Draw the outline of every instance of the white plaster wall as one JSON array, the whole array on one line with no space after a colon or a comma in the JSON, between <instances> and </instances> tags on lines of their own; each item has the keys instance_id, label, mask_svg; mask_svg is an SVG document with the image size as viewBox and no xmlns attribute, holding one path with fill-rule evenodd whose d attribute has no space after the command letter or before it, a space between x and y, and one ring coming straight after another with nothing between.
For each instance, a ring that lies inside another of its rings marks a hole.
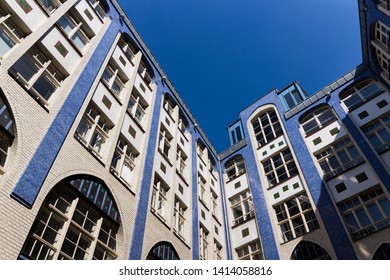
<instances>
[{"instance_id":1,"label":"white plaster wall","mask_svg":"<svg viewBox=\"0 0 390 280\"><path fill-rule=\"evenodd\" d=\"M85 0L83 0L78 3L78 4L75 5L76 10L78 11L80 15L88 25L95 34L97 34L100 30L102 28L103 24L96 14L95 12ZM93 16L93 20L91 20L86 16L85 11L86 10L88 10L91 15Z\"/></svg>"},{"instance_id":2,"label":"white plaster wall","mask_svg":"<svg viewBox=\"0 0 390 280\"><path fill-rule=\"evenodd\" d=\"M25 23L32 31L34 31L42 24L46 21L47 17L43 10L41 9L35 1L28 1L28 3L31 7L33 9L29 12L27 14L19 5L15 0L10 0L12 1L7 1L7 3L13 10Z\"/></svg>"},{"instance_id":3,"label":"white plaster wall","mask_svg":"<svg viewBox=\"0 0 390 280\"><path fill-rule=\"evenodd\" d=\"M285 200L290 197L304 190L302 183L299 176L295 176L287 181L271 189L266 193L270 204L273 205ZM293 185L298 182L299 186L299 187L295 189L294 189ZM282 190L284 186L288 186L288 190L286 191ZM274 195L279 192L279 198L275 198Z\"/></svg>"},{"instance_id":4,"label":"white plaster wall","mask_svg":"<svg viewBox=\"0 0 390 280\"><path fill-rule=\"evenodd\" d=\"M121 129L121 133L125 136L138 152L142 152L143 150L144 141L145 137L144 133L135 122L132 118L132 117L127 114L126 115ZM135 138L129 133L129 129L130 125L136 132Z\"/></svg>"},{"instance_id":5,"label":"white plaster wall","mask_svg":"<svg viewBox=\"0 0 390 280\"><path fill-rule=\"evenodd\" d=\"M104 83L100 82L96 90L92 99L93 101L106 116L115 124L116 124L118 119L121 108L121 105L108 89L102 84ZM105 95L110 101L112 103L110 109L105 105L103 104L102 100Z\"/></svg>"},{"instance_id":6,"label":"white plaster wall","mask_svg":"<svg viewBox=\"0 0 390 280\"><path fill-rule=\"evenodd\" d=\"M387 92L383 92L383 93L377 96L363 105L351 112L350 111L350 115L353 119L357 126L361 126L373 120L383 114L389 112L390 108L390 94ZM386 100L388 104L382 108L378 108L377 103L381 101ZM358 115L364 111L365 111L369 114L366 118L361 119Z\"/></svg>"}]
</instances>

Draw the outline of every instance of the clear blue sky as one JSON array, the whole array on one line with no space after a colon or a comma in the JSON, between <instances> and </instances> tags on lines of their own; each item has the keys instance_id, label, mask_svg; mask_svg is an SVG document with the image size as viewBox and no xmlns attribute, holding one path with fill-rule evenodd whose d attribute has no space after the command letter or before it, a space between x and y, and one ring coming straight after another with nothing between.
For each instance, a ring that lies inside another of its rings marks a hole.
<instances>
[{"instance_id":1,"label":"clear blue sky","mask_svg":"<svg viewBox=\"0 0 390 280\"><path fill-rule=\"evenodd\" d=\"M355 67L362 62L357 0L287 0L275 1L253 0L119 0L129 18L175 87L218 152L221 152L230 146L226 127L237 119L240 111L274 88L280 89L297 79L309 95L315 92Z\"/></svg>"}]
</instances>

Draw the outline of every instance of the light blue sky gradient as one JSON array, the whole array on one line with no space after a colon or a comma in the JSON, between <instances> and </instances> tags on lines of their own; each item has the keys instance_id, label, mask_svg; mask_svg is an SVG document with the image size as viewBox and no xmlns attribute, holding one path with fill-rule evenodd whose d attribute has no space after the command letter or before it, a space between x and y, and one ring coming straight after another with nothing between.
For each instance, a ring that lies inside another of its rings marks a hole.
<instances>
[{"instance_id":1,"label":"light blue sky gradient","mask_svg":"<svg viewBox=\"0 0 390 280\"><path fill-rule=\"evenodd\" d=\"M278 1L250 0L119 0L129 18L175 87L218 152L230 147L226 127L238 119L239 112L274 88L281 89L295 80L299 81L308 94L312 94L355 67L362 62L357 0L282 0Z\"/></svg>"}]
</instances>

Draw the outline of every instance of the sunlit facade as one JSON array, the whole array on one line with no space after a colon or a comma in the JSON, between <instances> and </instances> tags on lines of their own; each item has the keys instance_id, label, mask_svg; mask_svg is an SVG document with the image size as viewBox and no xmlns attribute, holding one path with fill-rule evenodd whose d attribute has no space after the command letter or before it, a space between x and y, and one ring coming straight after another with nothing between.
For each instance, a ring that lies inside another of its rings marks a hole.
<instances>
[{"instance_id":1,"label":"sunlit facade","mask_svg":"<svg viewBox=\"0 0 390 280\"><path fill-rule=\"evenodd\" d=\"M5 0L0 3L0 229L0 259L41 259L48 260L71 259L93 260L138 259L251 260L274 259L390 259L390 124L389 57L390 16L389 1L359 1L359 7L364 63L310 96L297 81L280 90L273 90L239 113L237 121L227 127L231 146L220 154L216 151L116 0Z\"/></svg>"}]
</instances>

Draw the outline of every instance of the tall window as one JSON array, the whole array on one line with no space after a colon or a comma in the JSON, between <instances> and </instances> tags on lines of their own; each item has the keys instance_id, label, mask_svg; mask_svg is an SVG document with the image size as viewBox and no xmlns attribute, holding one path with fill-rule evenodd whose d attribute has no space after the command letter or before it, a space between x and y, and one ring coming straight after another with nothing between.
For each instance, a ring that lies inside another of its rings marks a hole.
<instances>
[{"instance_id":1,"label":"tall window","mask_svg":"<svg viewBox=\"0 0 390 280\"><path fill-rule=\"evenodd\" d=\"M381 229L390 226L390 202L380 186L375 186L369 190L361 193L338 204L338 207L342 215L353 240L357 240L376 232Z\"/></svg>"},{"instance_id":2,"label":"tall window","mask_svg":"<svg viewBox=\"0 0 390 280\"><path fill-rule=\"evenodd\" d=\"M337 120L337 118L331 108L327 106L324 106L305 116L300 122L303 129L307 137L308 136L320 130L324 127Z\"/></svg>"},{"instance_id":3,"label":"tall window","mask_svg":"<svg viewBox=\"0 0 390 280\"><path fill-rule=\"evenodd\" d=\"M185 237L185 212L186 208L181 202L178 198L175 198L174 215L174 230L178 235L184 239Z\"/></svg>"},{"instance_id":4,"label":"tall window","mask_svg":"<svg viewBox=\"0 0 390 280\"><path fill-rule=\"evenodd\" d=\"M367 138L376 151L380 154L390 149L390 114L387 114L365 125L361 128Z\"/></svg>"},{"instance_id":5,"label":"tall window","mask_svg":"<svg viewBox=\"0 0 390 280\"><path fill-rule=\"evenodd\" d=\"M298 174L298 170L290 150L289 148L288 148L274 155L268 159L262 162L263 167L265 175L268 181L269 189L270 188L287 180L292 177L296 176Z\"/></svg>"},{"instance_id":6,"label":"tall window","mask_svg":"<svg viewBox=\"0 0 390 280\"><path fill-rule=\"evenodd\" d=\"M217 260L222 260L222 247L215 239L214 241L214 259Z\"/></svg>"},{"instance_id":7,"label":"tall window","mask_svg":"<svg viewBox=\"0 0 390 280\"><path fill-rule=\"evenodd\" d=\"M200 246L199 244L200 254L200 259L203 260L207 260L208 258L208 233L202 225L200 225L199 232L199 240Z\"/></svg>"},{"instance_id":8,"label":"tall window","mask_svg":"<svg viewBox=\"0 0 390 280\"><path fill-rule=\"evenodd\" d=\"M218 196L211 188L210 190L211 206L211 212L214 217L218 219L219 217L218 200Z\"/></svg>"},{"instance_id":9,"label":"tall window","mask_svg":"<svg viewBox=\"0 0 390 280\"><path fill-rule=\"evenodd\" d=\"M272 109L258 115L252 123L253 128L257 142L259 147L264 145L270 142L274 139L282 135L283 133L282 128L277 115L274 109Z\"/></svg>"},{"instance_id":10,"label":"tall window","mask_svg":"<svg viewBox=\"0 0 390 280\"><path fill-rule=\"evenodd\" d=\"M108 12L107 9L106 10L102 4L102 1L96 0L88 0L88 1L100 19L103 20L105 19L107 15L105 14Z\"/></svg>"},{"instance_id":11,"label":"tall window","mask_svg":"<svg viewBox=\"0 0 390 280\"><path fill-rule=\"evenodd\" d=\"M345 105L349 111L353 110L360 106L370 99L374 97L383 91L381 87L374 81L370 80L366 80L359 83L352 88L340 94L340 98Z\"/></svg>"},{"instance_id":12,"label":"tall window","mask_svg":"<svg viewBox=\"0 0 390 280\"><path fill-rule=\"evenodd\" d=\"M249 243L236 249L236 252L239 260L263 260L264 258L260 242L259 240L255 240L255 241Z\"/></svg>"},{"instance_id":13,"label":"tall window","mask_svg":"<svg viewBox=\"0 0 390 280\"><path fill-rule=\"evenodd\" d=\"M69 186L62 184L49 193L37 215L33 225L22 249L19 257L23 258L45 260L62 259L60 260L74 259L78 260L95 259L107 260L117 258L116 249L116 237L118 229L118 224L112 220L88 200L75 191L71 190Z\"/></svg>"},{"instance_id":14,"label":"tall window","mask_svg":"<svg viewBox=\"0 0 390 280\"><path fill-rule=\"evenodd\" d=\"M341 140L331 144L331 146L326 149L315 156L323 172L325 180L328 180L349 169L364 161L360 154L351 141L348 137Z\"/></svg>"},{"instance_id":15,"label":"tall window","mask_svg":"<svg viewBox=\"0 0 390 280\"><path fill-rule=\"evenodd\" d=\"M167 95L164 96L163 107L168 114L173 117L174 117L174 109L175 105L173 103Z\"/></svg>"},{"instance_id":16,"label":"tall window","mask_svg":"<svg viewBox=\"0 0 390 280\"><path fill-rule=\"evenodd\" d=\"M129 104L128 102L127 112L132 116L141 124L143 123L144 117L146 113L146 109L148 106L146 102L141 98L138 92L134 89L130 97Z\"/></svg>"},{"instance_id":17,"label":"tall window","mask_svg":"<svg viewBox=\"0 0 390 280\"><path fill-rule=\"evenodd\" d=\"M48 105L48 100L60 85L65 78L65 75L56 67L54 62L48 57L35 44L31 49L24 54L12 67L10 71L13 76L24 85L27 90L31 93L41 102L46 105Z\"/></svg>"},{"instance_id":18,"label":"tall window","mask_svg":"<svg viewBox=\"0 0 390 280\"><path fill-rule=\"evenodd\" d=\"M302 194L294 197L275 206L274 207L275 212L281 232L283 241L286 242L296 238L314 230L320 228L310 202L308 198L306 192Z\"/></svg>"},{"instance_id":19,"label":"tall window","mask_svg":"<svg viewBox=\"0 0 390 280\"><path fill-rule=\"evenodd\" d=\"M52 13L63 3L67 1L65 0L36 0L38 3L43 9L46 13L50 15Z\"/></svg>"},{"instance_id":20,"label":"tall window","mask_svg":"<svg viewBox=\"0 0 390 280\"><path fill-rule=\"evenodd\" d=\"M122 50L125 54L127 58L130 62L132 62L134 58L137 51L133 46L133 45L125 40L122 36L118 42L118 45Z\"/></svg>"},{"instance_id":21,"label":"tall window","mask_svg":"<svg viewBox=\"0 0 390 280\"><path fill-rule=\"evenodd\" d=\"M184 152L179 149L179 146L177 150L176 161L176 168L180 175L181 175L186 178L186 161L187 157Z\"/></svg>"},{"instance_id":22,"label":"tall window","mask_svg":"<svg viewBox=\"0 0 390 280\"><path fill-rule=\"evenodd\" d=\"M246 171L244 158L241 156L237 156L237 157L227 162L225 166L228 179L228 181L232 180L245 173Z\"/></svg>"},{"instance_id":23,"label":"tall window","mask_svg":"<svg viewBox=\"0 0 390 280\"><path fill-rule=\"evenodd\" d=\"M122 135L120 135L117 144L111 165L111 171L123 181L130 186L130 182L132 177L132 172L135 167L135 162L138 155L136 151L131 145L129 141Z\"/></svg>"},{"instance_id":24,"label":"tall window","mask_svg":"<svg viewBox=\"0 0 390 280\"><path fill-rule=\"evenodd\" d=\"M12 19L12 15L8 13L0 6L0 57L2 57L15 45L21 42L24 37L23 33L13 21Z\"/></svg>"},{"instance_id":25,"label":"tall window","mask_svg":"<svg viewBox=\"0 0 390 280\"><path fill-rule=\"evenodd\" d=\"M161 153L169 159L170 158L171 144L172 137L169 134L164 128L161 128L159 138L159 145L158 147Z\"/></svg>"},{"instance_id":26,"label":"tall window","mask_svg":"<svg viewBox=\"0 0 390 280\"><path fill-rule=\"evenodd\" d=\"M230 197L231 208L233 216L233 226L244 222L249 219L249 218L254 217L254 208L251 194L249 191L245 191L231 198Z\"/></svg>"},{"instance_id":27,"label":"tall window","mask_svg":"<svg viewBox=\"0 0 390 280\"><path fill-rule=\"evenodd\" d=\"M10 112L1 95L0 96L0 174L3 174L5 170L4 169L8 155L8 152L9 148L12 144L14 137L14 122L13 118L10 113Z\"/></svg>"},{"instance_id":28,"label":"tall window","mask_svg":"<svg viewBox=\"0 0 390 280\"><path fill-rule=\"evenodd\" d=\"M78 15L74 12L69 12L59 19L57 23L58 25L68 38L79 51L83 52L85 48L88 44L90 40L93 36L93 34L90 30L87 24L84 23Z\"/></svg>"},{"instance_id":29,"label":"tall window","mask_svg":"<svg viewBox=\"0 0 390 280\"><path fill-rule=\"evenodd\" d=\"M206 182L199 174L198 178L199 194L199 199L203 202L205 203L206 201L206 188L205 186Z\"/></svg>"},{"instance_id":30,"label":"tall window","mask_svg":"<svg viewBox=\"0 0 390 280\"><path fill-rule=\"evenodd\" d=\"M279 93L281 98L280 98L285 110L288 110L294 107L303 101L307 96L306 94L300 86L299 84L295 83L294 84L286 89L280 93Z\"/></svg>"},{"instance_id":31,"label":"tall window","mask_svg":"<svg viewBox=\"0 0 390 280\"><path fill-rule=\"evenodd\" d=\"M138 71L138 73L143 79L146 85L149 87L152 82L152 78L150 73L145 64L144 61L141 60Z\"/></svg>"},{"instance_id":32,"label":"tall window","mask_svg":"<svg viewBox=\"0 0 390 280\"><path fill-rule=\"evenodd\" d=\"M106 85L116 96L121 97L121 94L125 86L126 81L127 83L127 79L119 70L119 69L112 64L108 64L104 71L102 75L102 79L103 81Z\"/></svg>"},{"instance_id":33,"label":"tall window","mask_svg":"<svg viewBox=\"0 0 390 280\"><path fill-rule=\"evenodd\" d=\"M103 156L104 148L106 142L109 136L109 132L113 126L104 115L103 115L92 106L89 106L86 111L76 131L76 137L95 154L100 158Z\"/></svg>"},{"instance_id":34,"label":"tall window","mask_svg":"<svg viewBox=\"0 0 390 280\"><path fill-rule=\"evenodd\" d=\"M152 211L155 213L164 220L165 220L166 213L165 212L167 204L167 198L168 186L166 186L164 182L156 175L155 176L152 193L151 206Z\"/></svg>"}]
</instances>

